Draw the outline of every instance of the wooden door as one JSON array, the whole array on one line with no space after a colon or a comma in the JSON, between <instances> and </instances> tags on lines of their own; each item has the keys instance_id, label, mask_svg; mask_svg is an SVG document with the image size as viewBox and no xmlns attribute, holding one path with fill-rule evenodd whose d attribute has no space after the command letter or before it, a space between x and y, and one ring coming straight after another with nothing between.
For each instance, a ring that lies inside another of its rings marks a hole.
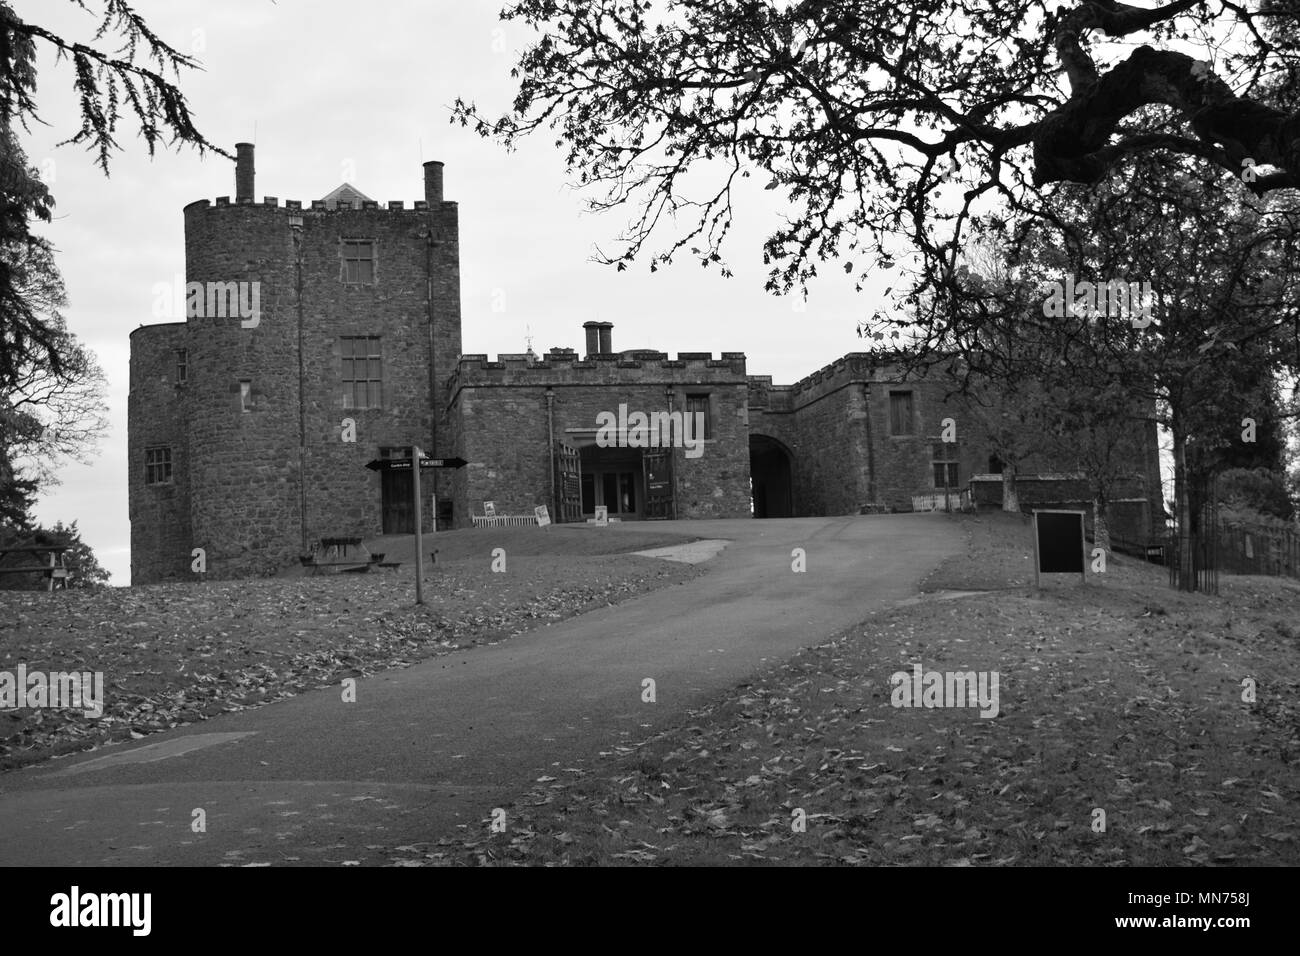
<instances>
[{"instance_id":1,"label":"wooden door","mask_svg":"<svg viewBox=\"0 0 1300 956\"><path fill-rule=\"evenodd\" d=\"M381 486L382 534L415 534L414 520L412 474L410 470L386 470L381 473Z\"/></svg>"},{"instance_id":2,"label":"wooden door","mask_svg":"<svg viewBox=\"0 0 1300 956\"><path fill-rule=\"evenodd\" d=\"M672 450L643 451L642 460L645 493L643 514L646 519L669 519L675 517L672 481Z\"/></svg>"},{"instance_id":3,"label":"wooden door","mask_svg":"<svg viewBox=\"0 0 1300 956\"><path fill-rule=\"evenodd\" d=\"M555 519L557 523L579 522L583 521L582 504L581 462L578 450L562 441L557 441L555 461L556 469L556 490Z\"/></svg>"}]
</instances>

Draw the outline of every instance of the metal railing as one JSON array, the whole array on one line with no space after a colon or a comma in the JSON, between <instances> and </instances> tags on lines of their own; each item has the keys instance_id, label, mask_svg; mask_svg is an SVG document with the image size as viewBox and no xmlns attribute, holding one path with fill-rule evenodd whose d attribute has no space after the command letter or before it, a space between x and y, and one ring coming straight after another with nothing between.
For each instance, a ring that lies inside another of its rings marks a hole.
<instances>
[{"instance_id":1,"label":"metal railing","mask_svg":"<svg viewBox=\"0 0 1300 956\"><path fill-rule=\"evenodd\" d=\"M1219 568L1230 573L1295 577L1300 579L1300 534L1288 529L1248 528L1221 523L1218 528L1217 540Z\"/></svg>"},{"instance_id":2,"label":"metal railing","mask_svg":"<svg viewBox=\"0 0 1300 956\"><path fill-rule=\"evenodd\" d=\"M477 515L471 515L474 527L514 527L537 526L537 518L533 515L499 515L490 517Z\"/></svg>"},{"instance_id":3,"label":"metal railing","mask_svg":"<svg viewBox=\"0 0 1300 956\"><path fill-rule=\"evenodd\" d=\"M947 495L947 504L945 504L945 494L939 491L938 493L912 496L912 510L920 512L945 510L960 511L963 507L963 503L966 493L960 492L952 492Z\"/></svg>"}]
</instances>

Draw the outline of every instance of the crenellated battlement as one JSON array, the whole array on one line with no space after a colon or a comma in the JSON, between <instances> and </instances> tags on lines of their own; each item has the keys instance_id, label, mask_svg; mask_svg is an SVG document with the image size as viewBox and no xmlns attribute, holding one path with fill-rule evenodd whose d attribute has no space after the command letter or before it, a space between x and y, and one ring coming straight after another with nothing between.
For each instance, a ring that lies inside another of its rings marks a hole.
<instances>
[{"instance_id":1,"label":"crenellated battlement","mask_svg":"<svg viewBox=\"0 0 1300 956\"><path fill-rule=\"evenodd\" d=\"M871 377L873 372L872 358L869 353L856 352L847 354L799 380L790 387L791 392L798 396L802 393L818 390L824 390L826 385L838 384L842 381Z\"/></svg>"},{"instance_id":2,"label":"crenellated battlement","mask_svg":"<svg viewBox=\"0 0 1300 956\"><path fill-rule=\"evenodd\" d=\"M404 200L393 200L384 204L371 200L349 203L328 204L325 200L313 200L306 204L297 200L281 200L277 197L267 196L260 203L250 200L232 201L230 196L219 196L213 201L205 199L197 200L186 205L184 211L213 211L231 208L250 209L273 209L285 213L318 215L323 214L381 211L396 213L416 213L427 214L431 207L425 200L416 200L408 206ZM438 204L440 208L457 207L457 202L445 201Z\"/></svg>"},{"instance_id":3,"label":"crenellated battlement","mask_svg":"<svg viewBox=\"0 0 1300 956\"><path fill-rule=\"evenodd\" d=\"M501 353L494 362L487 354L475 353L462 355L458 364L458 370L470 371L480 369L545 370L560 367L571 367L577 369L600 369L612 366L622 368L642 368L651 367L678 368L697 367L734 369L738 363L746 362L746 354L738 352L722 352L716 360L710 352L680 352L676 359L671 359L667 353L650 350L634 350L628 352L590 355L581 360L575 349L554 348L541 355L522 353Z\"/></svg>"},{"instance_id":4,"label":"crenellated battlement","mask_svg":"<svg viewBox=\"0 0 1300 956\"><path fill-rule=\"evenodd\" d=\"M674 360L666 353L653 350L631 350L626 352L595 354L581 358L575 349L554 348L541 355L522 353L502 353L493 362L487 354L466 354L461 357L449 383L453 391L466 387L502 385L611 384L636 378L661 380L670 382L711 381L734 383L746 377L744 352L723 352L716 358L710 352L680 352Z\"/></svg>"}]
</instances>

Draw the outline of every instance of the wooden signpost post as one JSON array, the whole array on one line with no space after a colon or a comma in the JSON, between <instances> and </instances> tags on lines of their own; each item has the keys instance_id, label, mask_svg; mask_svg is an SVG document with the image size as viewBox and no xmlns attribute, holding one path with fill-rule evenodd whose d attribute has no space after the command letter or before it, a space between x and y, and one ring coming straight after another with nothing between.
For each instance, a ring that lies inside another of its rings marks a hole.
<instances>
[{"instance_id":1,"label":"wooden signpost post","mask_svg":"<svg viewBox=\"0 0 1300 956\"><path fill-rule=\"evenodd\" d=\"M416 605L423 605L423 544L420 478L423 467L412 467L412 480L415 533L415 564L416 586ZM411 462L422 462L423 456L419 446L412 446Z\"/></svg>"},{"instance_id":2,"label":"wooden signpost post","mask_svg":"<svg viewBox=\"0 0 1300 956\"><path fill-rule=\"evenodd\" d=\"M420 486L420 476L425 468L459 468L468 463L463 458L425 458L419 446L412 446L410 459L378 459L368 462L365 467L373 471L398 470L410 470L412 474L412 488L415 537L416 605L423 604L423 549L422 506ZM413 467L417 461L420 467Z\"/></svg>"}]
</instances>

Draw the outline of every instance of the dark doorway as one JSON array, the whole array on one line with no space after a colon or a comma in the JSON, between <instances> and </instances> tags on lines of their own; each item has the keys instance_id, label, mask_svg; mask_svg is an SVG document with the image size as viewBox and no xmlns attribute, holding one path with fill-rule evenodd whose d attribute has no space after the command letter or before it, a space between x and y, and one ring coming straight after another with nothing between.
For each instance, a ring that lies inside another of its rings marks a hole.
<instances>
[{"instance_id":1,"label":"dark doorway","mask_svg":"<svg viewBox=\"0 0 1300 956\"><path fill-rule=\"evenodd\" d=\"M413 534L415 530L412 500L412 475L410 471L388 471L381 472L381 494L382 534Z\"/></svg>"},{"instance_id":2,"label":"dark doorway","mask_svg":"<svg viewBox=\"0 0 1300 956\"><path fill-rule=\"evenodd\" d=\"M643 466L641 452L635 449L611 448L605 449L594 446L580 448L582 479L581 497L584 516L592 517L596 506L604 506L611 517L617 516L625 520L635 520L643 517L642 499L644 494Z\"/></svg>"},{"instance_id":3,"label":"dark doorway","mask_svg":"<svg viewBox=\"0 0 1300 956\"><path fill-rule=\"evenodd\" d=\"M792 517L793 513L792 500L791 457L784 445L771 437L753 434L750 438L750 458L753 517L758 518Z\"/></svg>"}]
</instances>

